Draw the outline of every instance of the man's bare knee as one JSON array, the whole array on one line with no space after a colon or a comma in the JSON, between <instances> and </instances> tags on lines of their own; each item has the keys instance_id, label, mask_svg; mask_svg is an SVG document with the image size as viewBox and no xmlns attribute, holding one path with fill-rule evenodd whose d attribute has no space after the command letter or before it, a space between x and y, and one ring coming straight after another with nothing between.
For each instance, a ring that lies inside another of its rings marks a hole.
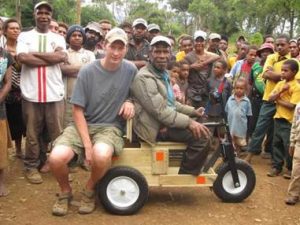
<instances>
[{"instance_id":1,"label":"man's bare knee","mask_svg":"<svg viewBox=\"0 0 300 225\"><path fill-rule=\"evenodd\" d=\"M73 148L67 147L69 146L64 146L60 145L53 148L49 157L49 161L50 165L65 164L66 164L74 157L74 153L72 149Z\"/></svg>"},{"instance_id":2,"label":"man's bare knee","mask_svg":"<svg viewBox=\"0 0 300 225\"><path fill-rule=\"evenodd\" d=\"M93 154L93 161L100 163L106 163L106 162L110 161L114 151L113 147L105 143L97 143L96 145L95 143Z\"/></svg>"}]
</instances>

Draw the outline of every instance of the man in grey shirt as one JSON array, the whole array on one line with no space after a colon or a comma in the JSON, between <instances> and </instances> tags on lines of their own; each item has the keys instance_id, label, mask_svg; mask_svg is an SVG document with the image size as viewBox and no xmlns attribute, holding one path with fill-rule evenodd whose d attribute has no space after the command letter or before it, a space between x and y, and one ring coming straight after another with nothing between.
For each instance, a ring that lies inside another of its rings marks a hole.
<instances>
[{"instance_id":1,"label":"man in grey shirt","mask_svg":"<svg viewBox=\"0 0 300 225\"><path fill-rule=\"evenodd\" d=\"M91 213L95 208L95 197L94 188L96 184L105 174L111 165L111 159L114 154L117 155L123 150L122 125L125 120L134 117L134 105L128 100L130 85L137 71L136 67L131 63L123 59L127 50L127 35L121 28L115 28L108 32L105 38L105 45L106 54L104 58L93 62L83 67L79 72L78 78L70 101L73 105L73 116L75 124L70 126L65 129L62 135L57 138L50 156L50 167L60 187L61 191L57 201L54 205L52 211L54 215L61 216L66 215L68 210L68 205L72 197L72 189L68 181L69 165L80 163L84 160L91 166L91 174L82 193L82 199L79 209L79 213L84 214Z\"/></svg>"}]
</instances>

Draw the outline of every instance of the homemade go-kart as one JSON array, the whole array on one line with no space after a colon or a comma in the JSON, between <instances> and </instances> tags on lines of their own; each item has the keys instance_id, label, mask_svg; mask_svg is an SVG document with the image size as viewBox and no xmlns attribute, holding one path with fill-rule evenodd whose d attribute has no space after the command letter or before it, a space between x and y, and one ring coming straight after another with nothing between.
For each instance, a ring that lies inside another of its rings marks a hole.
<instances>
[{"instance_id":1,"label":"homemade go-kart","mask_svg":"<svg viewBox=\"0 0 300 225\"><path fill-rule=\"evenodd\" d=\"M113 158L113 166L107 173L103 179L97 184L97 194L105 209L112 213L122 215L134 214L143 207L148 198L149 187L157 186L164 187L210 187L219 198L225 202L240 202L247 198L255 188L256 178L255 174L251 166L243 160L237 158L231 143L230 135L227 135L226 140L219 140L219 145L212 151L203 167L202 172L198 176L182 174L178 174L182 153L185 149L186 145L182 143L168 142L157 142L156 146L151 146L144 142L139 143L139 147L129 148L125 147L122 153L119 157ZM132 140L132 123L130 120L127 124L127 132L126 137L130 143ZM220 123L203 123L207 126L214 127L225 127L228 133L228 127L225 121ZM222 161L218 163L215 162Z\"/></svg>"}]
</instances>

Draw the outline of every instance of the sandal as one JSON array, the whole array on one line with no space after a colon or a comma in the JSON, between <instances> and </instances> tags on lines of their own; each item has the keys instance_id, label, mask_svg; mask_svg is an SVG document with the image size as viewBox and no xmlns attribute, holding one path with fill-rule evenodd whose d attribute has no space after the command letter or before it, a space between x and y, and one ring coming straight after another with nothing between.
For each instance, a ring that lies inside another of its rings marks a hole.
<instances>
[{"instance_id":1,"label":"sandal","mask_svg":"<svg viewBox=\"0 0 300 225\"><path fill-rule=\"evenodd\" d=\"M68 211L68 207L70 202L72 198L73 197L71 192L67 192L69 193L62 193L58 195L58 198L54 205L52 209L52 214L56 216L64 216L66 215Z\"/></svg>"},{"instance_id":2,"label":"sandal","mask_svg":"<svg viewBox=\"0 0 300 225\"><path fill-rule=\"evenodd\" d=\"M83 214L88 214L94 211L95 207L95 191L82 190L84 191L80 192L82 193L82 198L80 203L80 207L79 208L78 213Z\"/></svg>"}]
</instances>

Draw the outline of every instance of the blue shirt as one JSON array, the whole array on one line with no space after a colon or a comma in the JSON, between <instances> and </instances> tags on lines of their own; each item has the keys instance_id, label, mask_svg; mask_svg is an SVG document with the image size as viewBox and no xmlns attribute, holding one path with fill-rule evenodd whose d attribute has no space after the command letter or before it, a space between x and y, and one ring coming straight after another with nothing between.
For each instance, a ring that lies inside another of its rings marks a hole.
<instances>
[{"instance_id":1,"label":"blue shirt","mask_svg":"<svg viewBox=\"0 0 300 225\"><path fill-rule=\"evenodd\" d=\"M250 100L245 96L238 102L232 94L229 98L225 107L225 111L227 114L228 122L230 131L230 135L242 138L246 138L247 130L247 116L252 116L252 112Z\"/></svg>"}]
</instances>

